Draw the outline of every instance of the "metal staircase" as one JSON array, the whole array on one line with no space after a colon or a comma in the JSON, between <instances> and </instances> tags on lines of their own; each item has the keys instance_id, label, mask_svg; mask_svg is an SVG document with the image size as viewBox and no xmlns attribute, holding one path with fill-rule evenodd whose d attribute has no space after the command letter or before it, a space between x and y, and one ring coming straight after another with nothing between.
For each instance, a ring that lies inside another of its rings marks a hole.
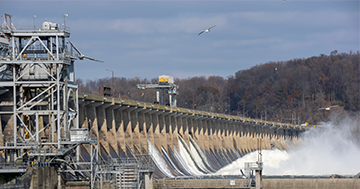
<instances>
[{"instance_id":1,"label":"metal staircase","mask_svg":"<svg viewBox=\"0 0 360 189\"><path fill-rule=\"evenodd\" d=\"M126 163L122 165L121 164L123 172L124 170L122 183L121 181L120 183L121 188L138 188L139 182L139 173L138 164L130 163Z\"/></svg>"},{"instance_id":2,"label":"metal staircase","mask_svg":"<svg viewBox=\"0 0 360 189\"><path fill-rule=\"evenodd\" d=\"M135 189L144 187L144 183L140 182L143 180L144 174L148 174L152 173L154 168L152 164L148 155L145 155L140 157L134 158L129 158L120 160L118 159L113 159L112 163L102 164L98 165L95 171L96 182L95 187L99 188L124 189Z\"/></svg>"}]
</instances>

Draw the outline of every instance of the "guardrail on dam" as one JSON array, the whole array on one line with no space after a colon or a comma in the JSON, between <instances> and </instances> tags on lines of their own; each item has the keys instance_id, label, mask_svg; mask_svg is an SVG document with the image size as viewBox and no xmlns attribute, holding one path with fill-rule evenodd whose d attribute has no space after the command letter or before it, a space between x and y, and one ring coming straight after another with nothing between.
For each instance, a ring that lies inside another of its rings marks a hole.
<instances>
[{"instance_id":1,"label":"guardrail on dam","mask_svg":"<svg viewBox=\"0 0 360 189\"><path fill-rule=\"evenodd\" d=\"M277 148L286 149L300 140L299 136L306 128L299 126L243 118L241 117L194 110L164 106L154 104L88 95L79 95L79 126L89 129L90 133L96 136L99 146L99 154L103 159L114 158L125 158L132 157L136 154L151 154L156 165L155 178L192 175L198 172L207 173L216 171L247 153L257 150L257 138L262 138L261 145L263 149ZM179 156L186 156L190 158L198 170L187 170L189 162L183 162ZM181 154L186 151L187 155ZM163 163L168 165L158 165Z\"/></svg>"}]
</instances>

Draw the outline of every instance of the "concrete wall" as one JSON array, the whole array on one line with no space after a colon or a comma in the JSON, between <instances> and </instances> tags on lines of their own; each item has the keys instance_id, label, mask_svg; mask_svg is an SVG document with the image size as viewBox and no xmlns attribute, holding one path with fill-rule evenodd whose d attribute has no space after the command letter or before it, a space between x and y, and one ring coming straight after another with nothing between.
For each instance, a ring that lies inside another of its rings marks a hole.
<instances>
[{"instance_id":1,"label":"concrete wall","mask_svg":"<svg viewBox=\"0 0 360 189\"><path fill-rule=\"evenodd\" d=\"M197 180L155 180L154 183L154 189L170 188L209 188L207 189L214 188L248 188L247 185L247 179L199 179Z\"/></svg>"},{"instance_id":2,"label":"concrete wall","mask_svg":"<svg viewBox=\"0 0 360 189\"><path fill-rule=\"evenodd\" d=\"M312 179L293 179L286 178L282 179L263 179L263 189L360 189L360 179L345 178L337 179L318 178ZM202 179L200 180L158 180L154 181L154 188L244 188L247 184L247 179ZM236 185L230 185L231 181Z\"/></svg>"},{"instance_id":3,"label":"concrete wall","mask_svg":"<svg viewBox=\"0 0 360 189\"><path fill-rule=\"evenodd\" d=\"M360 179L348 178L334 179L319 178L315 179L263 179L263 189L277 189L281 188L292 189L346 189L359 189L360 187Z\"/></svg>"},{"instance_id":4,"label":"concrete wall","mask_svg":"<svg viewBox=\"0 0 360 189\"><path fill-rule=\"evenodd\" d=\"M34 167L31 177L31 181L30 186L31 189L56 189L57 187L57 181L58 175L56 170L55 167Z\"/></svg>"}]
</instances>

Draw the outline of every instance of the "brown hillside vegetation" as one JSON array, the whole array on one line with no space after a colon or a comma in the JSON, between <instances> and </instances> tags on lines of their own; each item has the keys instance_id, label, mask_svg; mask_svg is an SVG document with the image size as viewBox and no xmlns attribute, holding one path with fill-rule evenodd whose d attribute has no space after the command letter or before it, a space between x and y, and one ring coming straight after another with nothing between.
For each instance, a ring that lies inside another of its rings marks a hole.
<instances>
[{"instance_id":1,"label":"brown hillside vegetation","mask_svg":"<svg viewBox=\"0 0 360 189\"><path fill-rule=\"evenodd\" d=\"M205 77L203 76L184 79L175 79L175 83L180 85L179 94L177 97L179 107L243 116L271 121L275 121L291 123L295 122L300 123L308 122L314 124L320 121L326 121L332 113L347 112L355 112L360 110L360 52L352 53L337 53L337 51L332 51L330 55L323 55L286 61L273 62L257 65L249 69L236 72L234 76L230 76L227 78L216 76ZM131 79L116 77L114 80L114 88L113 93L114 97L136 100L153 103L155 99L155 90L148 89L144 90L140 90L136 88L136 84L145 83L157 83L156 77L150 80L137 78L137 77ZM84 81L78 78L77 81L81 93L97 94L101 94L101 86L111 86L112 81L110 77L101 79ZM332 107L329 111L321 108Z\"/></svg>"}]
</instances>

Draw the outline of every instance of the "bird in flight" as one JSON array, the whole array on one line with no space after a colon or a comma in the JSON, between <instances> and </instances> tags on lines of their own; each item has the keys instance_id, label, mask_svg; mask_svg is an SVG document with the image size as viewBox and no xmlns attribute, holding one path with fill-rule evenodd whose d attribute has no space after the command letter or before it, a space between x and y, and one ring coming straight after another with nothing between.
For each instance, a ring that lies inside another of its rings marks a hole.
<instances>
[{"instance_id":1,"label":"bird in flight","mask_svg":"<svg viewBox=\"0 0 360 189\"><path fill-rule=\"evenodd\" d=\"M213 26L208 28L208 29L202 31L197 35L202 35L200 34L204 33L210 32L210 29L214 28L216 25Z\"/></svg>"},{"instance_id":2,"label":"bird in flight","mask_svg":"<svg viewBox=\"0 0 360 189\"><path fill-rule=\"evenodd\" d=\"M332 109L330 108L340 107L337 105L332 106L323 108L321 108L317 109L320 110L327 110L328 111Z\"/></svg>"}]
</instances>

